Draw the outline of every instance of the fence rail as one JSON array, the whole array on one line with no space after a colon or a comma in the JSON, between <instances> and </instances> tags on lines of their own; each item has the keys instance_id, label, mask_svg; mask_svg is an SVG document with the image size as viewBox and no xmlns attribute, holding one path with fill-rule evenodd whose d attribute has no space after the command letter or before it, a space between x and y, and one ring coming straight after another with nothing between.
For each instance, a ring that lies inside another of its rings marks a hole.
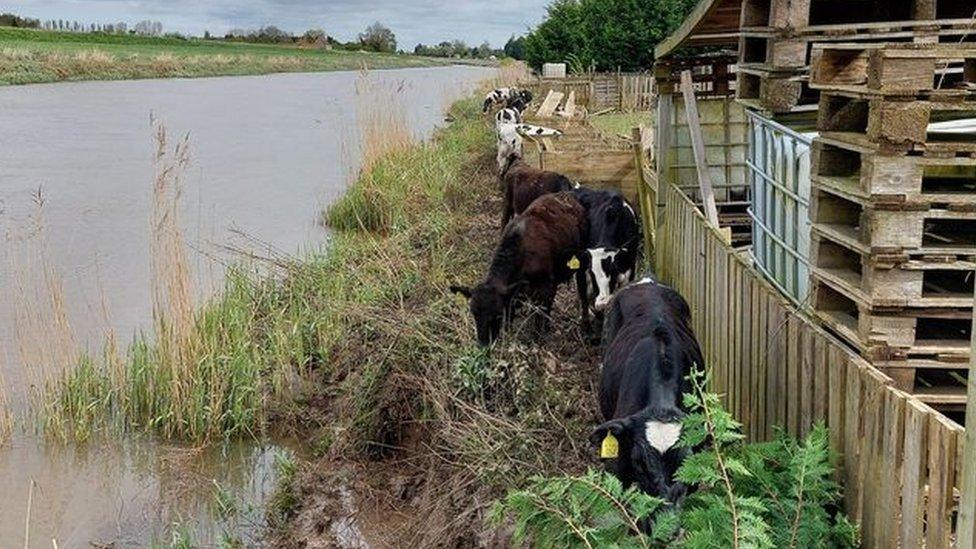
<instances>
[{"instance_id":1,"label":"fence rail","mask_svg":"<svg viewBox=\"0 0 976 549\"><path fill-rule=\"evenodd\" d=\"M893 381L831 337L785 299L750 264L748 257L728 246L695 206L676 186L661 181L660 192L664 195L656 242L658 274L689 300L696 330L711 373L712 390L723 394L726 404L740 421L749 440L767 440L778 425L795 435L803 436L819 421L829 426L831 447L840 457L838 473L848 514L860 523L865 547L949 547L954 537L955 497L964 437L962 428L908 394L891 387ZM644 211L645 226L654 211Z\"/></svg>"}]
</instances>

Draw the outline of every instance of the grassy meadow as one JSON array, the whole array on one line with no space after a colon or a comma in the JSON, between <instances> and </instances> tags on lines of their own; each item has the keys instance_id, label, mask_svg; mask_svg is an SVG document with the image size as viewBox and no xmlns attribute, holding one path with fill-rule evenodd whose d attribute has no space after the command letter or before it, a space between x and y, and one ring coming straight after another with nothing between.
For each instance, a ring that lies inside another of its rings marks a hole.
<instances>
[{"instance_id":1,"label":"grassy meadow","mask_svg":"<svg viewBox=\"0 0 976 549\"><path fill-rule=\"evenodd\" d=\"M0 85L82 80L118 80L127 79L259 74L281 72L309 72L343 70L399 68L441 66L451 61L416 56L333 50L304 49L293 45L252 44L198 39L183 40L175 38L62 32L4 27L0 27Z\"/></svg>"}]
</instances>

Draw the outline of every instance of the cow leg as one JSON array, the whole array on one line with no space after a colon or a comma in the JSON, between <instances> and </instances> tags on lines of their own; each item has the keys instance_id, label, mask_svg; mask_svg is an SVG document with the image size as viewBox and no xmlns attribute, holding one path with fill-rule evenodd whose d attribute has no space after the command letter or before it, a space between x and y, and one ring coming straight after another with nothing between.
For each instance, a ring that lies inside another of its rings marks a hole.
<instances>
[{"instance_id":1,"label":"cow leg","mask_svg":"<svg viewBox=\"0 0 976 549\"><path fill-rule=\"evenodd\" d=\"M536 334L539 338L550 330L551 324L550 320L554 301L556 294L556 286L551 282L547 282L543 287L539 288L538 295L538 304L541 309L536 318Z\"/></svg>"},{"instance_id":2,"label":"cow leg","mask_svg":"<svg viewBox=\"0 0 976 549\"><path fill-rule=\"evenodd\" d=\"M588 338L591 330L588 300L588 286L587 271L584 269L578 269L575 274L578 297L581 309L581 324L584 337Z\"/></svg>"}]
</instances>

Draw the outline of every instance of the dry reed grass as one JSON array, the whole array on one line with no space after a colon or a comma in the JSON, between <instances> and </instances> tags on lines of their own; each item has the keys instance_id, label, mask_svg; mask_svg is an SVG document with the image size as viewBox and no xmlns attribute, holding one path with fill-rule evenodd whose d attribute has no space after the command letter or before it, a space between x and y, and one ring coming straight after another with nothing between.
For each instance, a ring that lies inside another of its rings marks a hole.
<instances>
[{"instance_id":1,"label":"dry reed grass","mask_svg":"<svg viewBox=\"0 0 976 549\"><path fill-rule=\"evenodd\" d=\"M152 210L150 228L151 286L155 342L158 347L158 357L171 383L170 396L176 402L184 402L187 390L188 370L196 360L193 336L195 309L193 298L192 279L180 217L183 175L190 161L188 136L183 136L170 151L166 129L160 122L153 120L156 144ZM177 422L183 422L183 407L175 407L172 411Z\"/></svg>"},{"instance_id":2,"label":"dry reed grass","mask_svg":"<svg viewBox=\"0 0 976 549\"><path fill-rule=\"evenodd\" d=\"M63 276L48 257L47 230L44 218L44 198L40 188L33 195L34 209L20 232L9 234L9 247L10 270L15 289L14 306L14 317L17 357L26 375L27 401L35 402L42 397L42 390L65 369L76 363L80 350L76 337L69 321L65 297Z\"/></svg>"},{"instance_id":3,"label":"dry reed grass","mask_svg":"<svg viewBox=\"0 0 976 549\"><path fill-rule=\"evenodd\" d=\"M176 56L170 53L162 53L151 58L150 65L154 72L162 76L176 74L183 69L185 64L184 59Z\"/></svg>"},{"instance_id":4,"label":"dry reed grass","mask_svg":"<svg viewBox=\"0 0 976 549\"><path fill-rule=\"evenodd\" d=\"M14 427L14 418L9 398L7 392L7 387L3 375L0 373L0 447L9 441L12 435Z\"/></svg>"},{"instance_id":5,"label":"dry reed grass","mask_svg":"<svg viewBox=\"0 0 976 549\"><path fill-rule=\"evenodd\" d=\"M357 124L360 130L362 172L369 172L378 160L387 155L405 150L415 143L406 119L403 94L405 83L383 83L372 80L369 71L364 69L360 73L356 83Z\"/></svg>"},{"instance_id":6,"label":"dry reed grass","mask_svg":"<svg viewBox=\"0 0 976 549\"><path fill-rule=\"evenodd\" d=\"M510 60L504 60L497 69L493 78L488 79L485 87L490 89L492 88L518 86L523 85L531 81L532 77L531 71L526 63L522 61Z\"/></svg>"}]
</instances>

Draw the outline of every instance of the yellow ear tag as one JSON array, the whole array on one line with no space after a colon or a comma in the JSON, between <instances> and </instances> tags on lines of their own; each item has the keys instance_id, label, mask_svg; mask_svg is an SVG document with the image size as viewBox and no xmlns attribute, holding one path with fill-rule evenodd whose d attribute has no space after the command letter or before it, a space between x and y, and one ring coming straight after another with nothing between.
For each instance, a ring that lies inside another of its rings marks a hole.
<instances>
[{"instance_id":1,"label":"yellow ear tag","mask_svg":"<svg viewBox=\"0 0 976 549\"><path fill-rule=\"evenodd\" d=\"M575 271L579 269L581 264L579 259L575 256L574 256L568 261L567 265L570 269Z\"/></svg>"},{"instance_id":2,"label":"yellow ear tag","mask_svg":"<svg viewBox=\"0 0 976 549\"><path fill-rule=\"evenodd\" d=\"M619 445L618 441L612 433L608 432L607 433L601 444L600 457L603 459L617 458L619 454Z\"/></svg>"}]
</instances>

